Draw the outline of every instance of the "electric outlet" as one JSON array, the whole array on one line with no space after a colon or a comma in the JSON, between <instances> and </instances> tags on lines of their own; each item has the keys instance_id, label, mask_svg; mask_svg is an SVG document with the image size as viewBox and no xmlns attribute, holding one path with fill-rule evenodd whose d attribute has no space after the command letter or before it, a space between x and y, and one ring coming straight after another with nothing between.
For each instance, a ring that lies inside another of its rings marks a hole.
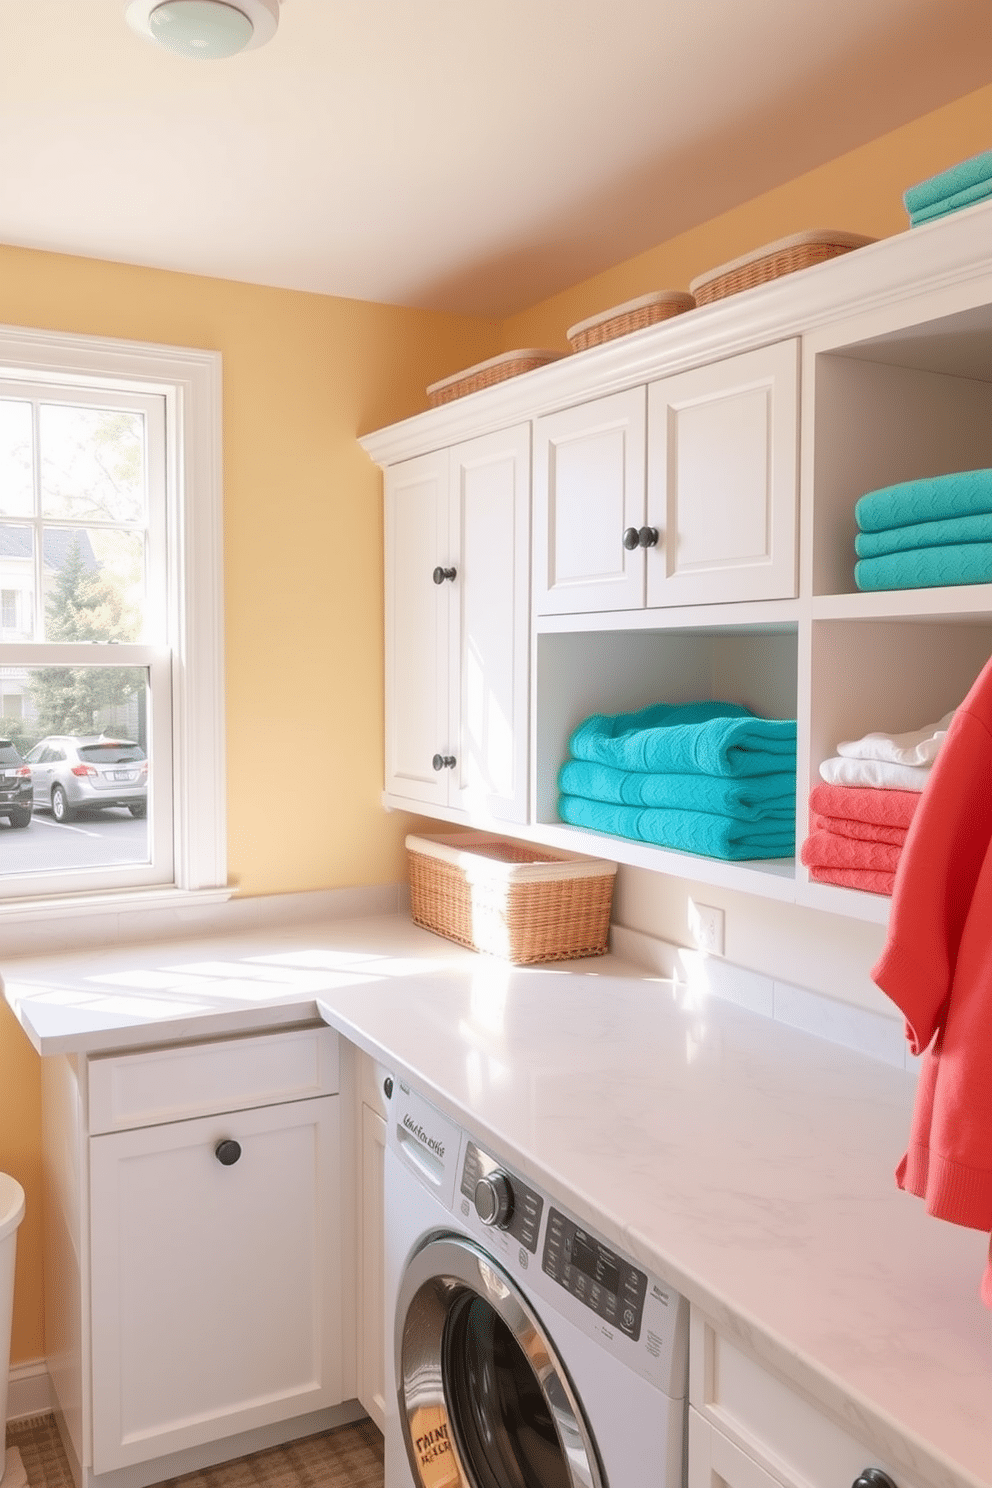
<instances>
[{"instance_id":1,"label":"electric outlet","mask_svg":"<svg viewBox=\"0 0 992 1488\"><path fill-rule=\"evenodd\" d=\"M691 898L688 902L688 928L697 948L705 953L722 956L724 952L724 938L725 914L722 909L700 903Z\"/></svg>"}]
</instances>

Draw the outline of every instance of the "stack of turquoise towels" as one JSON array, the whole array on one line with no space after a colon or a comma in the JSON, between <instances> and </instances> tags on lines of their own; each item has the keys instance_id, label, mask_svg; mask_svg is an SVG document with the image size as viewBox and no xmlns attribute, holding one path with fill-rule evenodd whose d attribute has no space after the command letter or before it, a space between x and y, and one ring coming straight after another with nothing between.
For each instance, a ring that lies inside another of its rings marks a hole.
<instances>
[{"instance_id":1,"label":"stack of turquoise towels","mask_svg":"<svg viewBox=\"0 0 992 1488\"><path fill-rule=\"evenodd\" d=\"M859 590L883 590L992 582L992 469L985 468L904 482L867 493L856 503L855 512L859 530L856 540L855 584Z\"/></svg>"},{"instance_id":2,"label":"stack of turquoise towels","mask_svg":"<svg viewBox=\"0 0 992 1488\"><path fill-rule=\"evenodd\" d=\"M945 171L906 190L903 199L912 227L959 210L975 203L992 197L992 150L988 150L961 162Z\"/></svg>"},{"instance_id":3,"label":"stack of turquoise towels","mask_svg":"<svg viewBox=\"0 0 992 1488\"><path fill-rule=\"evenodd\" d=\"M684 704L659 703L633 713L589 716L569 739L569 757L558 774L560 819L571 825L681 851L730 860L789 857L795 849L796 721L764 719L737 703L702 701Z\"/></svg>"}]
</instances>

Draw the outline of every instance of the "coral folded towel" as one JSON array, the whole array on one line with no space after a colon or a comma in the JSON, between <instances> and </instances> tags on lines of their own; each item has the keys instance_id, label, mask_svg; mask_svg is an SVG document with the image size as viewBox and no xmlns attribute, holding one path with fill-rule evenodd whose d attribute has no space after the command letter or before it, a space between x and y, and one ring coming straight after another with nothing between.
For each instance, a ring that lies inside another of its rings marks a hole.
<instances>
[{"instance_id":1,"label":"coral folded towel","mask_svg":"<svg viewBox=\"0 0 992 1488\"><path fill-rule=\"evenodd\" d=\"M904 829L910 825L920 801L920 793L916 791L881 790L820 782L814 786L809 798L811 812L826 818L844 818L854 822L869 823Z\"/></svg>"},{"instance_id":2,"label":"coral folded towel","mask_svg":"<svg viewBox=\"0 0 992 1488\"><path fill-rule=\"evenodd\" d=\"M836 834L829 831L813 830L802 844L800 856L803 863L809 867L854 868L864 870L879 870L891 873L896 871L902 850L902 844L895 845Z\"/></svg>"},{"instance_id":3,"label":"coral folded towel","mask_svg":"<svg viewBox=\"0 0 992 1488\"><path fill-rule=\"evenodd\" d=\"M912 1052L924 1052L908 1148L896 1171L899 1186L924 1199L928 1213L964 1226L992 1232L992 836L992 665L989 661L955 715L909 830L896 875L886 944L871 976L904 1014ZM982 1301L992 1309L992 1255L981 1285Z\"/></svg>"},{"instance_id":4,"label":"coral folded towel","mask_svg":"<svg viewBox=\"0 0 992 1488\"><path fill-rule=\"evenodd\" d=\"M898 827L837 817L831 817L814 814L811 818L811 830L870 842L885 843L900 847L904 844L907 829Z\"/></svg>"},{"instance_id":5,"label":"coral folded towel","mask_svg":"<svg viewBox=\"0 0 992 1488\"><path fill-rule=\"evenodd\" d=\"M896 875L879 870L844 869L820 867L811 869L811 876L817 881L859 890L880 895L892 896Z\"/></svg>"}]
</instances>

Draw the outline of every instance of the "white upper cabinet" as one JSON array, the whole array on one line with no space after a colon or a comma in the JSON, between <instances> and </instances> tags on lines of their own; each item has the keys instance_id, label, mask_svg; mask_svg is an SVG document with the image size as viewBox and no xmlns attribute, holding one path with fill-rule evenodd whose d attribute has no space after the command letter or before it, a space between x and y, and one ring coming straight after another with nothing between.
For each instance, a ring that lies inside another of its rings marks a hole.
<instances>
[{"instance_id":1,"label":"white upper cabinet","mask_svg":"<svg viewBox=\"0 0 992 1488\"><path fill-rule=\"evenodd\" d=\"M434 568L453 569L457 555L448 540L448 451L441 451L408 461L385 472L385 666L386 688L385 780L387 792L425 805L447 805L448 772L432 768L435 755L450 756L453 745L448 733L449 581L433 582Z\"/></svg>"},{"instance_id":2,"label":"white upper cabinet","mask_svg":"<svg viewBox=\"0 0 992 1488\"><path fill-rule=\"evenodd\" d=\"M624 546L624 533L644 525L646 400L644 388L637 388L541 417L535 423L535 611L539 614L560 614L640 608L644 602L644 552L635 545L632 551Z\"/></svg>"},{"instance_id":3,"label":"white upper cabinet","mask_svg":"<svg viewBox=\"0 0 992 1488\"><path fill-rule=\"evenodd\" d=\"M797 591L798 419L799 341L792 340L696 368L535 420L535 611L542 616L794 597Z\"/></svg>"},{"instance_id":4,"label":"white upper cabinet","mask_svg":"<svg viewBox=\"0 0 992 1488\"><path fill-rule=\"evenodd\" d=\"M791 598L797 593L798 401L799 342L792 340L688 371L652 384L648 390L647 526L654 545L646 549L648 607Z\"/></svg>"},{"instance_id":5,"label":"white upper cabinet","mask_svg":"<svg viewBox=\"0 0 992 1488\"><path fill-rule=\"evenodd\" d=\"M530 499L530 428L525 424L389 467L385 483L386 596L386 795L400 801L421 803L454 812L480 811L498 820L526 821L528 744Z\"/></svg>"}]
</instances>

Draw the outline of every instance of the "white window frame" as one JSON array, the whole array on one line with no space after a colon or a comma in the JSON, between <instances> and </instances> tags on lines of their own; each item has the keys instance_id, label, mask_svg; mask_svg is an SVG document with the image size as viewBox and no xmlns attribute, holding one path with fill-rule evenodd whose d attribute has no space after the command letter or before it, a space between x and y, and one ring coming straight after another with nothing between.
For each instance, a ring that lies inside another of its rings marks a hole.
<instances>
[{"instance_id":1,"label":"white window frame","mask_svg":"<svg viewBox=\"0 0 992 1488\"><path fill-rule=\"evenodd\" d=\"M220 353L210 351L0 326L0 377L27 382L88 386L155 393L165 398L170 631L175 638L170 654L172 705L173 882L145 888L125 887L34 899L24 897L5 899L0 906L0 922L54 912L60 907L90 908L97 902L121 908L228 898L223 633L223 542Z\"/></svg>"}]
</instances>

